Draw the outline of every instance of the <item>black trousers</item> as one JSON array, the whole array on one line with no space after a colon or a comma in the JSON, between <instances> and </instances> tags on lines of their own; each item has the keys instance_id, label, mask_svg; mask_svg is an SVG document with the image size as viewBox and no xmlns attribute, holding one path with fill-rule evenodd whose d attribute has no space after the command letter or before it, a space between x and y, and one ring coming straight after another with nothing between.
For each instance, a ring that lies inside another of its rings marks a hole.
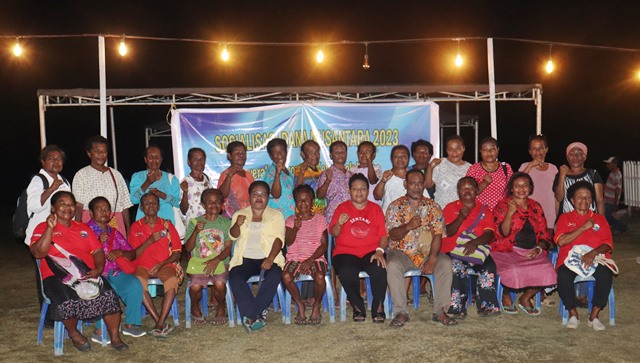
<instances>
[{"instance_id":1,"label":"black trousers","mask_svg":"<svg viewBox=\"0 0 640 363\"><path fill-rule=\"evenodd\" d=\"M378 265L376 261L370 262L370 260L375 251L360 258L353 255L343 254L334 256L332 260L333 265L343 287L352 306L361 312L366 315L366 311L363 298L360 295L360 284L358 275L360 271L365 271L370 277L371 286L373 298L372 305L372 315L376 313L383 302L387 288L387 284L386 269Z\"/></svg>"},{"instance_id":2,"label":"black trousers","mask_svg":"<svg viewBox=\"0 0 640 363\"><path fill-rule=\"evenodd\" d=\"M598 265L593 275L592 275L595 279L595 286L591 305L603 308L607 305L609 295L612 285L613 272L610 269L602 265ZM578 275L563 264L558 270L557 277L557 284L559 295L566 309L571 310L576 307L576 294L574 284L574 279Z\"/></svg>"}]
</instances>

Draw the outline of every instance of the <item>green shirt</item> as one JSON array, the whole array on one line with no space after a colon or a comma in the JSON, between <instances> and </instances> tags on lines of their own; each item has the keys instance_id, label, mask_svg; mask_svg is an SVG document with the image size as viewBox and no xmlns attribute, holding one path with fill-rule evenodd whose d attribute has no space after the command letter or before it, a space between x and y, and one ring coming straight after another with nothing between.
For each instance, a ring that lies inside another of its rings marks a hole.
<instances>
[{"instance_id":1,"label":"green shirt","mask_svg":"<svg viewBox=\"0 0 640 363\"><path fill-rule=\"evenodd\" d=\"M205 221L204 229L197 235L194 248L191 252L191 257L188 264L187 271L188 274L204 274L206 263L220 254L224 249L226 241L230 240L228 233L231 226L231 222L227 217L220 216L214 221L208 221L203 215L190 220L187 229L186 236L191 236L198 222ZM224 265L229 265L229 256L219 264L213 274L222 274L225 270Z\"/></svg>"}]
</instances>

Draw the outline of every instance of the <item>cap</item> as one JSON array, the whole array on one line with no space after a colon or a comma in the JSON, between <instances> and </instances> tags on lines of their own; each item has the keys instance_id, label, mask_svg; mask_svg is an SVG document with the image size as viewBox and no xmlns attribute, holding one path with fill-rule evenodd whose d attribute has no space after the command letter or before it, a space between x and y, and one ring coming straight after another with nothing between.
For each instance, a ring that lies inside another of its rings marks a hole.
<instances>
[{"instance_id":1,"label":"cap","mask_svg":"<svg viewBox=\"0 0 640 363\"><path fill-rule=\"evenodd\" d=\"M605 163L611 163L615 161L616 159L616 157L612 156L607 159L602 161Z\"/></svg>"}]
</instances>

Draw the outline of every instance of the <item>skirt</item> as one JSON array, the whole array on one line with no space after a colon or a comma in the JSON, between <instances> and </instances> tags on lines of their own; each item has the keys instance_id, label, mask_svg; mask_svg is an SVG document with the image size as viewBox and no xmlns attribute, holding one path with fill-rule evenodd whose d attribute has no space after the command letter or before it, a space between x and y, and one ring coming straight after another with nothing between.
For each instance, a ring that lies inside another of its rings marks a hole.
<instances>
[{"instance_id":1,"label":"skirt","mask_svg":"<svg viewBox=\"0 0 640 363\"><path fill-rule=\"evenodd\" d=\"M107 315L120 312L121 311L118 297L106 279L103 279L103 286L100 291L100 295L94 299L90 300L84 300L78 297L75 290L61 282L59 278L54 276L46 278L43 282L44 292L51 302L50 311L53 320L60 321L75 318L82 320L88 320Z\"/></svg>"},{"instance_id":2,"label":"skirt","mask_svg":"<svg viewBox=\"0 0 640 363\"><path fill-rule=\"evenodd\" d=\"M526 258L526 253L530 250L517 247L513 247L513 251L509 252L491 252L491 256L496 264L498 274L503 285L513 289L520 289L530 287L543 287L557 285L557 275L555 270L545 253L538 254L535 258L530 260Z\"/></svg>"}]
</instances>

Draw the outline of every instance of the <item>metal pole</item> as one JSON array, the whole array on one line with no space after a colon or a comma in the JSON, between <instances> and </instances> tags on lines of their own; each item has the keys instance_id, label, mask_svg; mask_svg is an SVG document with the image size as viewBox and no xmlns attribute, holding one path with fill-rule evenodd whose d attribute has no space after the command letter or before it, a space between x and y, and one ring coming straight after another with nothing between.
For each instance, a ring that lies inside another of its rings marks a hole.
<instances>
[{"instance_id":1,"label":"metal pole","mask_svg":"<svg viewBox=\"0 0 640 363\"><path fill-rule=\"evenodd\" d=\"M497 132L496 109L495 86L494 56L493 51L493 39L488 37L487 42L488 70L489 85L490 97L490 109L491 131L491 136L497 139Z\"/></svg>"},{"instance_id":2,"label":"metal pole","mask_svg":"<svg viewBox=\"0 0 640 363\"><path fill-rule=\"evenodd\" d=\"M100 103L100 135L106 138L107 136L107 119L106 96L106 71L105 48L105 40L104 36L100 35L98 37L99 67Z\"/></svg>"},{"instance_id":3,"label":"metal pole","mask_svg":"<svg viewBox=\"0 0 640 363\"><path fill-rule=\"evenodd\" d=\"M460 106L458 100L456 103L456 135L460 135Z\"/></svg>"},{"instance_id":4,"label":"metal pole","mask_svg":"<svg viewBox=\"0 0 640 363\"><path fill-rule=\"evenodd\" d=\"M475 148L474 153L475 161L473 162L477 163L478 161L478 153L479 147L478 142L479 144L478 127L478 121L475 121L474 124L475 142Z\"/></svg>"},{"instance_id":5,"label":"metal pole","mask_svg":"<svg viewBox=\"0 0 640 363\"><path fill-rule=\"evenodd\" d=\"M114 169L118 169L117 157L116 142L115 124L114 115L114 107L110 107L109 109L110 113L110 118L111 140L112 146L113 164Z\"/></svg>"},{"instance_id":6,"label":"metal pole","mask_svg":"<svg viewBox=\"0 0 640 363\"><path fill-rule=\"evenodd\" d=\"M38 98L39 117L40 133L41 149L45 147L47 142L46 137L46 132L45 111L46 109L44 95L40 95Z\"/></svg>"},{"instance_id":7,"label":"metal pole","mask_svg":"<svg viewBox=\"0 0 640 363\"><path fill-rule=\"evenodd\" d=\"M539 135L542 133L541 126L542 128L542 99L541 94L542 96L542 90L540 89L534 89L535 95L536 95L535 99L536 109L536 134Z\"/></svg>"}]
</instances>

